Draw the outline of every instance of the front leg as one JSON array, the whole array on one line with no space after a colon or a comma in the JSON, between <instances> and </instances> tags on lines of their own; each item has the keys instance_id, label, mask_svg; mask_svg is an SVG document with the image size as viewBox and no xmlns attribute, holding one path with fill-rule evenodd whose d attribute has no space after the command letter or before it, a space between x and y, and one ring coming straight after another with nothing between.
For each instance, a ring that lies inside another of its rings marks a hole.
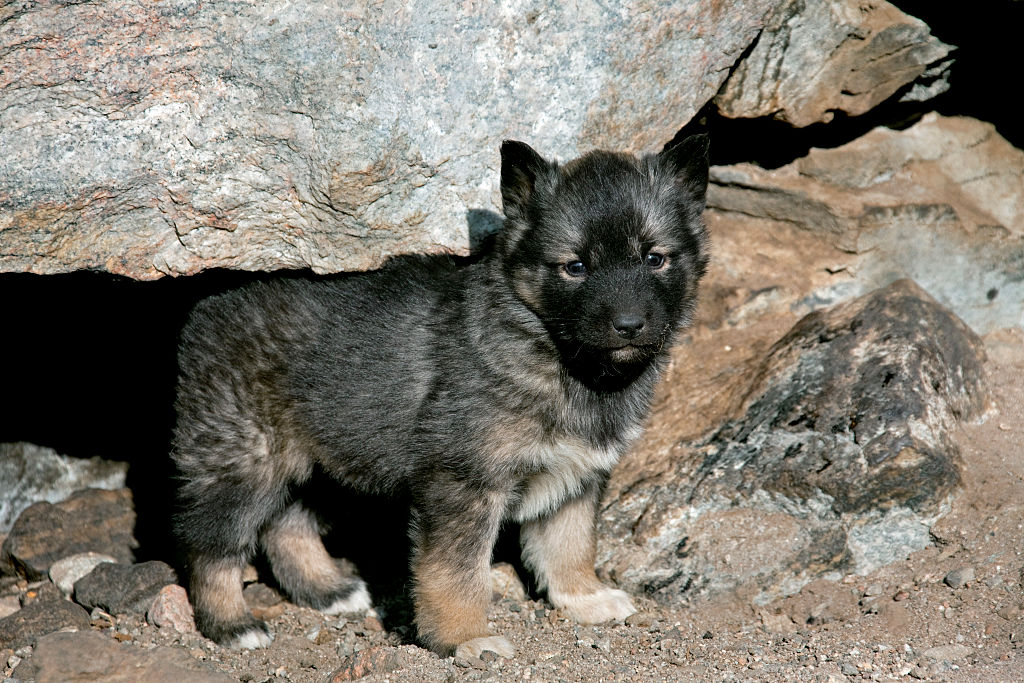
<instances>
[{"instance_id":1,"label":"front leg","mask_svg":"<svg viewBox=\"0 0 1024 683\"><path fill-rule=\"evenodd\" d=\"M463 658L477 657L486 649L505 657L514 656L514 648L505 637L491 635L487 625L487 613L491 599L490 566L492 552L508 498L504 492L485 490L449 479L441 482L434 481L415 504L413 528L414 552L413 566L416 621L419 637L427 647L444 656L452 654Z\"/></svg>"},{"instance_id":2,"label":"front leg","mask_svg":"<svg viewBox=\"0 0 1024 683\"><path fill-rule=\"evenodd\" d=\"M524 523L521 532L524 562L534 573L541 588L545 588L550 602L581 623L595 623L624 618L637 612L628 595L623 591L606 587L599 580L594 572L595 552L595 522L600 490L599 484L592 484L578 497L568 501L552 513Z\"/></svg>"}]
</instances>

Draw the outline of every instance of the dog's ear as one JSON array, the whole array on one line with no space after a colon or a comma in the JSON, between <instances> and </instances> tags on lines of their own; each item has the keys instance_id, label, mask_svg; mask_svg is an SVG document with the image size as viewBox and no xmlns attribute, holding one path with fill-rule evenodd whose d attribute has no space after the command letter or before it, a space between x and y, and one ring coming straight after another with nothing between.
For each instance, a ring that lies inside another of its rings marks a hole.
<instances>
[{"instance_id":1,"label":"dog's ear","mask_svg":"<svg viewBox=\"0 0 1024 683\"><path fill-rule=\"evenodd\" d=\"M688 195L703 203L707 188L709 176L709 137L705 134L690 135L680 141L665 148L658 156L659 161L664 168L675 177L676 185Z\"/></svg>"},{"instance_id":2,"label":"dog's ear","mask_svg":"<svg viewBox=\"0 0 1024 683\"><path fill-rule=\"evenodd\" d=\"M552 169L552 165L544 159L526 143L512 140L504 140L501 146L501 191L505 216L511 219L521 218L539 179L541 179Z\"/></svg>"}]
</instances>

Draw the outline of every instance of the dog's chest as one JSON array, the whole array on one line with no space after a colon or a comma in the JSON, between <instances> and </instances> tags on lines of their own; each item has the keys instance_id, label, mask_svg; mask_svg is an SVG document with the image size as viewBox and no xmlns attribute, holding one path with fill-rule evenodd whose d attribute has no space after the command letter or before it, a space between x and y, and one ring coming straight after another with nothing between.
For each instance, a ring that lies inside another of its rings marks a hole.
<instances>
[{"instance_id":1,"label":"dog's chest","mask_svg":"<svg viewBox=\"0 0 1024 683\"><path fill-rule=\"evenodd\" d=\"M523 522L554 511L565 501L578 495L595 477L607 472L615 465L624 448L615 446L602 448L591 446L580 440L568 438L541 444L524 444L519 456L530 471L524 478L517 504L509 513L516 522Z\"/></svg>"}]
</instances>

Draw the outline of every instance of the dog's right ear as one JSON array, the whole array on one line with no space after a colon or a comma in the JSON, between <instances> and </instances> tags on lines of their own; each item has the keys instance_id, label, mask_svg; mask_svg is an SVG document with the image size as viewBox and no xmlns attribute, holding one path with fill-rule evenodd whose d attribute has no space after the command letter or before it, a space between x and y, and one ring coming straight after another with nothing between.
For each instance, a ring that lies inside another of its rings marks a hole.
<instances>
[{"instance_id":1,"label":"dog's right ear","mask_svg":"<svg viewBox=\"0 0 1024 683\"><path fill-rule=\"evenodd\" d=\"M526 143L513 140L504 140L501 146L501 190L504 215L509 219L521 218L539 180L552 169L552 165L544 159Z\"/></svg>"}]
</instances>

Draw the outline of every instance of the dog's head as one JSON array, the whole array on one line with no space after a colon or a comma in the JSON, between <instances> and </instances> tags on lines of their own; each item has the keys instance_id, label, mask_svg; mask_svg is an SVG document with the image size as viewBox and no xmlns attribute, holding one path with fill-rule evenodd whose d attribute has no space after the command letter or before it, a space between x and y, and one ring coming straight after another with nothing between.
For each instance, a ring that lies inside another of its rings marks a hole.
<instances>
[{"instance_id":1,"label":"dog's head","mask_svg":"<svg viewBox=\"0 0 1024 683\"><path fill-rule=\"evenodd\" d=\"M563 165L545 160L524 142L505 141L502 146L501 188L506 222L497 239L497 254L517 296L542 320L565 357L631 366L648 362L671 340L674 331L689 322L696 300L697 285L707 266L707 239L702 217L708 178L708 137L701 135L687 138L657 154L640 157L596 151Z\"/></svg>"}]
</instances>

